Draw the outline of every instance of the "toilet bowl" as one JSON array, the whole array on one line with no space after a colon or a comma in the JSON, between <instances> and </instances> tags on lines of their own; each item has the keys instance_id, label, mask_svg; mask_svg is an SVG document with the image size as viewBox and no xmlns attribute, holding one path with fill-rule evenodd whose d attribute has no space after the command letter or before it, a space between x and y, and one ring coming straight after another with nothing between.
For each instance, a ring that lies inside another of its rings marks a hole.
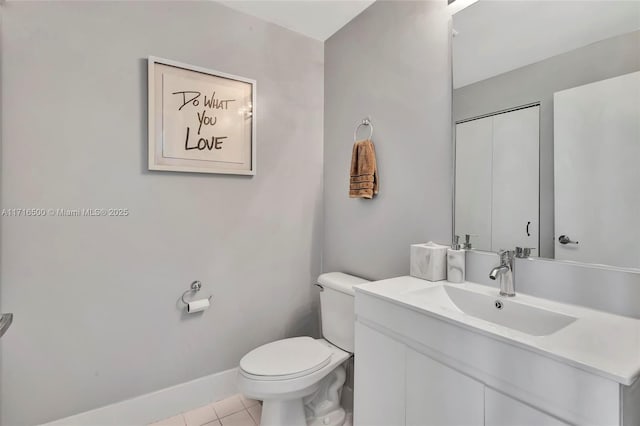
<instances>
[{"instance_id":1,"label":"toilet bowl","mask_svg":"<svg viewBox=\"0 0 640 426\"><path fill-rule=\"evenodd\" d=\"M333 272L321 275L317 280L321 288L321 312L323 339L314 339L310 337L298 337L280 340L263 345L246 354L240 361L238 377L238 389L247 397L263 401L261 426L342 426L345 420L345 411L340 405L341 390L346 378L344 363L353 354L354 294L353 286L368 281L346 274Z\"/></svg>"},{"instance_id":2,"label":"toilet bowl","mask_svg":"<svg viewBox=\"0 0 640 426\"><path fill-rule=\"evenodd\" d=\"M328 396L323 402L326 407L331 408L327 413L341 419L342 423L320 423L330 425L342 425L344 421L344 411L339 406L341 388L345 380L344 368L340 365L349 358L350 354L322 339L314 340L308 336L281 340L259 347L245 356L240 363L238 385L241 392L249 398L263 400L261 423L262 426L306 425L305 399L319 392ZM328 389L333 386L336 390L333 395L329 395ZM342 415L332 412L342 410ZM287 365L288 360L292 361L289 368ZM342 373L334 371L342 368ZM271 368L274 363L278 368Z\"/></svg>"}]
</instances>

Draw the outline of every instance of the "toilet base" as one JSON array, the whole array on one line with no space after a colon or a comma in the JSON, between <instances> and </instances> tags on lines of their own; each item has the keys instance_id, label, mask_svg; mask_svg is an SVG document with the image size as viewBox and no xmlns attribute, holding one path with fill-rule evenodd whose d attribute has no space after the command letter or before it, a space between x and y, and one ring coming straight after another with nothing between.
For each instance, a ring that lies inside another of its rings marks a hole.
<instances>
[{"instance_id":1,"label":"toilet base","mask_svg":"<svg viewBox=\"0 0 640 426\"><path fill-rule=\"evenodd\" d=\"M260 422L260 426L281 426L285 425L290 426L307 426L302 398L294 398L296 399L282 400L263 400L262 412Z\"/></svg>"},{"instance_id":2,"label":"toilet base","mask_svg":"<svg viewBox=\"0 0 640 426\"><path fill-rule=\"evenodd\" d=\"M261 418L260 421L260 426L341 426L345 424L346 414L345 410L341 408L324 415L325 416L306 419L305 416L304 407L302 398L287 400L279 400L263 401Z\"/></svg>"},{"instance_id":3,"label":"toilet base","mask_svg":"<svg viewBox=\"0 0 640 426\"><path fill-rule=\"evenodd\" d=\"M345 410L340 406L341 396L341 392L346 379L346 372L344 366L338 366L320 382L317 390L312 394L304 398L307 426L341 426L344 424L346 415Z\"/></svg>"},{"instance_id":4,"label":"toilet base","mask_svg":"<svg viewBox=\"0 0 640 426\"><path fill-rule=\"evenodd\" d=\"M341 408L336 410L321 417L312 418L307 420L307 426L341 426L345 424L346 414L345 410Z\"/></svg>"}]
</instances>

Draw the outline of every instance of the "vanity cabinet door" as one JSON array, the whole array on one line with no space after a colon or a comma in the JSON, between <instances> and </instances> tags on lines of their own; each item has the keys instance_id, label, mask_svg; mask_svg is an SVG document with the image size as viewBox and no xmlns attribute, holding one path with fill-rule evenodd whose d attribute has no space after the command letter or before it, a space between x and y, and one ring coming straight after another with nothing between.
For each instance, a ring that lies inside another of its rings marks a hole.
<instances>
[{"instance_id":1,"label":"vanity cabinet door","mask_svg":"<svg viewBox=\"0 0 640 426\"><path fill-rule=\"evenodd\" d=\"M400 426L405 424L405 346L389 337L356 321L355 328L354 387L354 426Z\"/></svg>"},{"instance_id":2,"label":"vanity cabinet door","mask_svg":"<svg viewBox=\"0 0 640 426\"><path fill-rule=\"evenodd\" d=\"M484 426L484 385L430 358L411 349L407 348L406 357L406 425L413 426Z\"/></svg>"},{"instance_id":3,"label":"vanity cabinet door","mask_svg":"<svg viewBox=\"0 0 640 426\"><path fill-rule=\"evenodd\" d=\"M485 426L569 426L569 424L561 421L547 414L506 396L487 387L485 393Z\"/></svg>"}]
</instances>

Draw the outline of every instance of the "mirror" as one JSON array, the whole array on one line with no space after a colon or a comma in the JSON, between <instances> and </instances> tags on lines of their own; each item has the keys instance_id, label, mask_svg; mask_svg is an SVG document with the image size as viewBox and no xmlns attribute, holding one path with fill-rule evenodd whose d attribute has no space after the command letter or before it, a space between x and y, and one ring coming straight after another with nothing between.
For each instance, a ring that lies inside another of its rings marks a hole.
<instances>
[{"instance_id":1,"label":"mirror","mask_svg":"<svg viewBox=\"0 0 640 426\"><path fill-rule=\"evenodd\" d=\"M470 234L473 248L493 252L518 246L534 248L533 254L541 257L640 269L640 1L503 1L480 0L453 15L453 103L455 174L454 203L454 235Z\"/></svg>"}]
</instances>

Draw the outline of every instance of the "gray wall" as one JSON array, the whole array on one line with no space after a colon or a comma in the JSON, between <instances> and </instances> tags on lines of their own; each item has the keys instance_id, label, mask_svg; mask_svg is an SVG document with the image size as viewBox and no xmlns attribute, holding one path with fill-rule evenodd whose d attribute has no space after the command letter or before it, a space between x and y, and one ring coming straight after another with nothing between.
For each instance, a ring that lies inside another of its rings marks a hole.
<instances>
[{"instance_id":1,"label":"gray wall","mask_svg":"<svg viewBox=\"0 0 640 426\"><path fill-rule=\"evenodd\" d=\"M2 4L2 149L1 192L3 208L129 208L130 216L113 218L69 217L3 217L1 224L1 310L15 312L15 323L2 340L2 425L41 423L237 366L240 356L261 343L291 335L317 332L314 282L320 270L323 132L323 44L211 2L7 3ZM255 178L147 171L146 56L154 55L257 79L258 174ZM203 314L186 316L176 301L194 278L204 283L203 295L214 294L213 307Z\"/></svg>"},{"instance_id":2,"label":"gray wall","mask_svg":"<svg viewBox=\"0 0 640 426\"><path fill-rule=\"evenodd\" d=\"M449 63L449 20L446 10L446 2L390 2L380 1L375 3L328 40L325 45L325 105L324 210L325 226L323 260L323 271L339 270L370 278L380 279L409 273L409 244L431 240L449 242L451 233L451 79ZM380 194L372 200L348 199L349 169L355 124L367 115L371 116L375 131L373 138L377 152L380 181Z\"/></svg>"},{"instance_id":3,"label":"gray wall","mask_svg":"<svg viewBox=\"0 0 640 426\"><path fill-rule=\"evenodd\" d=\"M540 256L554 258L554 215L553 132L553 93L562 90L625 74L640 70L640 30L592 44L486 80L456 89L453 93L454 120L458 121L534 102L540 102Z\"/></svg>"}]
</instances>

